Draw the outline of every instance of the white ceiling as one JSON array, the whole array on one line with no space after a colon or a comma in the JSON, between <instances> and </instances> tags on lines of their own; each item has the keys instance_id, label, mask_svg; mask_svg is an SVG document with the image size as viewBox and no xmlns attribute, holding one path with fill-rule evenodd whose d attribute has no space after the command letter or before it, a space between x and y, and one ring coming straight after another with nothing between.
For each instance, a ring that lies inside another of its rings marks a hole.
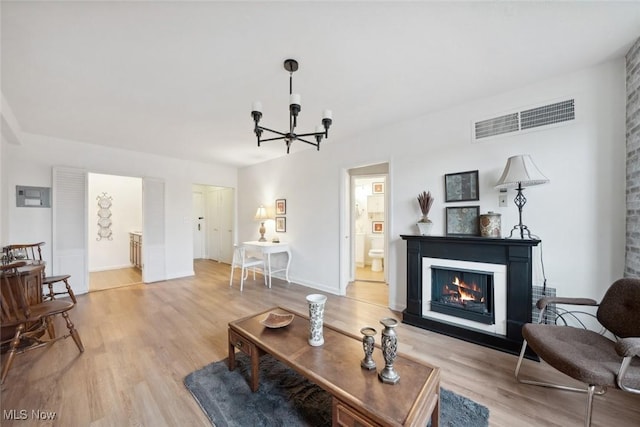
<instances>
[{"instance_id":1,"label":"white ceiling","mask_svg":"<svg viewBox=\"0 0 640 427\"><path fill-rule=\"evenodd\" d=\"M1 1L1 90L24 132L189 159L243 166L286 155L283 142L271 142L257 148L250 113L252 102L260 99L263 105L263 126L285 131L288 123L288 74L281 66L289 56L300 61L300 70L294 74L294 91L303 95L298 132L313 131L320 121L323 108L333 110L333 123L327 143L349 144L349 138L373 127L385 125L623 56L640 35L640 2L449 2L295 1L229 2L205 1L13 2ZM291 151L315 148L297 142Z\"/></svg>"}]
</instances>

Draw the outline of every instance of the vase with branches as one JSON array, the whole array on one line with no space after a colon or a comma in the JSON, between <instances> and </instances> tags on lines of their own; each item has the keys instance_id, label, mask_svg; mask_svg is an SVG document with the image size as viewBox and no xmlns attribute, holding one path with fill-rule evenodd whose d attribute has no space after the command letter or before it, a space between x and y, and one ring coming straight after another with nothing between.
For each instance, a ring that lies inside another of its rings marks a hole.
<instances>
[{"instance_id":1,"label":"vase with branches","mask_svg":"<svg viewBox=\"0 0 640 427\"><path fill-rule=\"evenodd\" d=\"M432 221L429 219L428 215L433 204L434 200L430 192L424 191L417 196L418 203L422 214L421 218L417 224L421 235L429 235L431 230L432 225Z\"/></svg>"}]
</instances>

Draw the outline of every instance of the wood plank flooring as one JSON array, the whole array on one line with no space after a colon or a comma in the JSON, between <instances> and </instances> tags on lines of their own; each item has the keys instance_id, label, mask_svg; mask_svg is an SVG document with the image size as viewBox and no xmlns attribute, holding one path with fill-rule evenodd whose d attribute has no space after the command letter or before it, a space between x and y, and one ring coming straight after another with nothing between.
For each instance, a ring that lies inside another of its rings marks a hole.
<instances>
[{"instance_id":1,"label":"wood plank flooring","mask_svg":"<svg viewBox=\"0 0 640 427\"><path fill-rule=\"evenodd\" d=\"M388 306L388 286L385 282L353 281L347 287L346 292L346 296L361 301L380 305L386 307Z\"/></svg>"},{"instance_id":2,"label":"wood plank flooring","mask_svg":"<svg viewBox=\"0 0 640 427\"><path fill-rule=\"evenodd\" d=\"M355 272L355 280L360 281L364 281L383 282L385 281L384 276L384 271L376 272L372 271L370 266L365 266L363 267L356 267Z\"/></svg>"},{"instance_id":3,"label":"wood plank flooring","mask_svg":"<svg viewBox=\"0 0 640 427\"><path fill-rule=\"evenodd\" d=\"M96 272L90 272L89 290L90 292L103 290L130 285L142 282L142 275L140 269L133 267L129 267L127 268L115 269Z\"/></svg>"},{"instance_id":4,"label":"wood plank flooring","mask_svg":"<svg viewBox=\"0 0 640 427\"><path fill-rule=\"evenodd\" d=\"M316 291L299 285L274 279L272 289L265 288L260 277L246 282L241 294L237 280L232 288L228 286L229 266L210 261L199 261L195 263L196 276L145 285L139 284L79 296L77 305L70 313L87 350L80 355L72 340L65 340L48 347L17 356L5 383L0 390L1 426L12 426L207 426L211 424L182 383L188 373L227 356L227 322L276 305L282 305L301 312L307 311L305 296ZM584 395L517 384L512 375L517 357L403 324L397 327L400 351L440 367L442 371L442 386L485 405L490 408L490 426L582 426L585 401ZM355 334L366 324L379 328L379 319L390 316L402 317L386 307L328 294L324 322ZM611 389L605 396L596 398L592 423L596 427L628 427L640 425L640 397ZM559 380L560 375L544 364L525 361L524 372L549 380ZM33 418L32 410L56 412L54 422L41 422ZM9 420L7 415L12 411L27 411L27 420ZM61 331L65 326L59 321L55 327Z\"/></svg>"}]
</instances>

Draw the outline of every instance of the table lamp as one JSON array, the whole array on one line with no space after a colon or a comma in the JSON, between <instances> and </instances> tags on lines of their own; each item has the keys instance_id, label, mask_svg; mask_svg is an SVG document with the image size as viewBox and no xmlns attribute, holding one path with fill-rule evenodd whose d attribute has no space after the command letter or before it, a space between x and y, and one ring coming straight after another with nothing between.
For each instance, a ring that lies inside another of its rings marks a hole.
<instances>
[{"instance_id":1,"label":"table lamp","mask_svg":"<svg viewBox=\"0 0 640 427\"><path fill-rule=\"evenodd\" d=\"M509 236L510 239L514 231L519 229L520 233L520 238L524 239L525 232L530 240L531 234L527 226L522 223L522 210L526 202L523 192L524 187L548 183L549 179L544 176L536 166L529 155L517 155L509 158L501 177L494 187L500 189L516 188L517 194L514 201L519 211L519 224L513 227Z\"/></svg>"},{"instance_id":2,"label":"table lamp","mask_svg":"<svg viewBox=\"0 0 640 427\"><path fill-rule=\"evenodd\" d=\"M268 212L267 214L267 209L263 206L261 205L257 210L254 219L261 222L261 225L259 229L261 236L258 241L262 242L266 242L267 241L264 235L266 231L264 224L267 219L269 219Z\"/></svg>"}]
</instances>

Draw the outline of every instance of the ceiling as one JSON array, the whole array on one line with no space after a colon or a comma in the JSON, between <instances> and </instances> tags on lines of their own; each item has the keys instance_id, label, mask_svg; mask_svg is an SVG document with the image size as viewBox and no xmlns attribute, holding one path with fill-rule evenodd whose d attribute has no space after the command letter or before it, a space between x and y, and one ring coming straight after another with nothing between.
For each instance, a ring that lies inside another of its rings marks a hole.
<instances>
[{"instance_id":1,"label":"ceiling","mask_svg":"<svg viewBox=\"0 0 640 427\"><path fill-rule=\"evenodd\" d=\"M640 35L640 2L475 2L289 1L233 2L201 1L13 2L1 1L1 90L23 132L206 162L225 163L242 167L286 155L283 142L268 142L257 148L250 112L253 100L263 102L263 126L284 131L288 125L289 74L282 66L286 58L298 59L301 67L294 75L294 91L302 95L298 132L313 131L325 109L333 110L333 124L326 144L349 144L350 139L362 132L520 86L623 56ZM296 142L291 152L315 148Z\"/></svg>"}]
</instances>

